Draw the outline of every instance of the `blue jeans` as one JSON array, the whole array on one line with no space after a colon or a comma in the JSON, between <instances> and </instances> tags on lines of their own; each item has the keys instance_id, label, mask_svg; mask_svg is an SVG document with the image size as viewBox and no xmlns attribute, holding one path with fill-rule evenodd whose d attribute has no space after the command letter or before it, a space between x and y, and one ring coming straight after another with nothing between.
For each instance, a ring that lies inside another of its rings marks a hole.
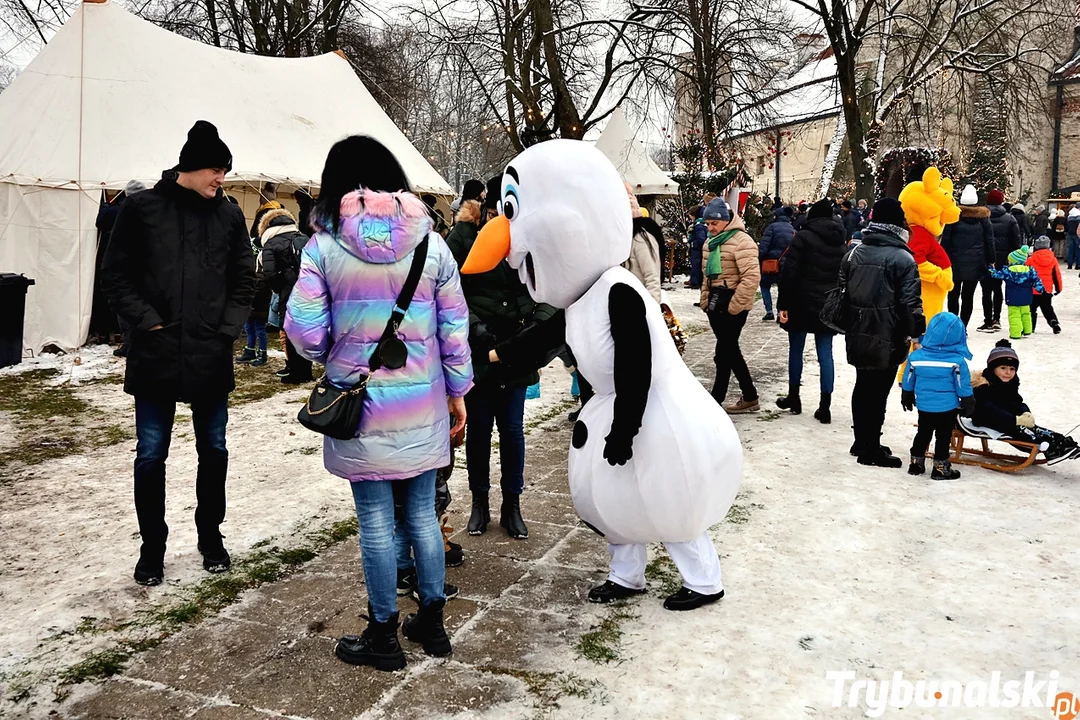
<instances>
[{"instance_id":1,"label":"blue jeans","mask_svg":"<svg viewBox=\"0 0 1080 720\"><path fill-rule=\"evenodd\" d=\"M176 403L136 397L135 401L137 448L134 469L134 496L144 553L164 555L169 528L165 521L166 467L175 415ZM225 435L228 418L227 396L219 400L193 402L191 406L198 459L196 482L197 507L195 513L195 521L200 538L217 539L226 508L225 488L228 460Z\"/></svg>"},{"instance_id":2,"label":"blue jeans","mask_svg":"<svg viewBox=\"0 0 1080 720\"><path fill-rule=\"evenodd\" d=\"M1080 239L1075 235L1069 235L1068 238L1067 265L1070 267L1076 267L1080 266Z\"/></svg>"},{"instance_id":3,"label":"blue jeans","mask_svg":"<svg viewBox=\"0 0 1080 720\"><path fill-rule=\"evenodd\" d=\"M264 351L267 350L268 341L266 323L262 321L254 320L249 319L245 324L244 328L247 338L247 347Z\"/></svg>"},{"instance_id":4,"label":"blue jeans","mask_svg":"<svg viewBox=\"0 0 1080 720\"><path fill-rule=\"evenodd\" d=\"M527 387L501 387L490 383L476 386L465 397L468 419L468 431L466 437L466 454L470 491L474 493L487 494L490 488L490 461L492 433L494 425L498 426L501 473L501 488L503 493L521 495L524 485L525 443L523 425L524 409Z\"/></svg>"},{"instance_id":5,"label":"blue jeans","mask_svg":"<svg viewBox=\"0 0 1080 720\"><path fill-rule=\"evenodd\" d=\"M814 337L818 362L820 367L820 389L822 393L833 393L834 386L833 335L815 333ZM802 332L789 332L789 383L791 387L796 387L801 384L801 380L803 368L803 355L807 334Z\"/></svg>"},{"instance_id":6,"label":"blue jeans","mask_svg":"<svg viewBox=\"0 0 1080 720\"><path fill-rule=\"evenodd\" d=\"M395 496L399 499L403 509L403 528L415 555L420 602L425 605L444 599L445 559L442 536L434 508L436 471L432 470L411 479L391 481L363 481L351 483L359 527L359 541L369 601L376 622L386 622L396 610L397 558L397 537L403 533L395 531Z\"/></svg>"},{"instance_id":7,"label":"blue jeans","mask_svg":"<svg viewBox=\"0 0 1080 720\"><path fill-rule=\"evenodd\" d=\"M779 277L775 275L769 275L761 274L760 287L764 306L767 314L773 314L773 302L771 294L771 287L779 282Z\"/></svg>"}]
</instances>

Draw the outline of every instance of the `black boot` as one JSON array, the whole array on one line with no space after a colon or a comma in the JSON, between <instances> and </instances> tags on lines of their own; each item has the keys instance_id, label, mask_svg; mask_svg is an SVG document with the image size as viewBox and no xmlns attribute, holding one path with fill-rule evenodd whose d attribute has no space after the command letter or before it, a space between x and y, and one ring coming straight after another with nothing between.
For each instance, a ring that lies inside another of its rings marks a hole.
<instances>
[{"instance_id":1,"label":"black boot","mask_svg":"<svg viewBox=\"0 0 1080 720\"><path fill-rule=\"evenodd\" d=\"M229 554L223 546L221 534L216 532L208 537L200 537L197 548L203 557L203 563L205 571L215 574L226 572L231 568L231 559Z\"/></svg>"},{"instance_id":2,"label":"black boot","mask_svg":"<svg viewBox=\"0 0 1080 720\"><path fill-rule=\"evenodd\" d=\"M913 454L910 459L910 463L908 469L908 474L913 475L921 475L925 474L925 456L917 456Z\"/></svg>"},{"instance_id":3,"label":"black boot","mask_svg":"<svg viewBox=\"0 0 1080 720\"><path fill-rule=\"evenodd\" d=\"M395 611L386 622L381 623L374 621L374 613L369 604L368 625L360 636L346 635L339 639L335 647L335 655L341 660L349 664L371 666L380 671L393 671L403 669L406 665L406 658L398 640L397 631L399 619L399 613Z\"/></svg>"},{"instance_id":4,"label":"black boot","mask_svg":"<svg viewBox=\"0 0 1080 720\"><path fill-rule=\"evenodd\" d=\"M823 424L831 424L831 393L822 392L820 398L819 407L814 414L814 418Z\"/></svg>"},{"instance_id":5,"label":"black boot","mask_svg":"<svg viewBox=\"0 0 1080 720\"><path fill-rule=\"evenodd\" d=\"M165 550L150 550L144 547L140 553L140 558L134 570L134 578L137 584L147 586L157 586L163 582L163 561Z\"/></svg>"},{"instance_id":6,"label":"black boot","mask_svg":"<svg viewBox=\"0 0 1080 720\"><path fill-rule=\"evenodd\" d=\"M522 518L520 510L520 495L507 492L504 491L501 512L500 525L507 530L509 536L516 539L528 539L528 530Z\"/></svg>"},{"instance_id":7,"label":"black boot","mask_svg":"<svg viewBox=\"0 0 1080 720\"><path fill-rule=\"evenodd\" d=\"M473 493L472 498L472 507L470 516L467 527L467 531L469 535L479 535L485 533L487 529L487 525L490 521L490 517L488 497L488 493Z\"/></svg>"},{"instance_id":8,"label":"black boot","mask_svg":"<svg viewBox=\"0 0 1080 720\"><path fill-rule=\"evenodd\" d=\"M876 450L860 453L857 460L859 464L864 465L891 468L902 468L903 464L901 459L886 452L879 446Z\"/></svg>"},{"instance_id":9,"label":"black boot","mask_svg":"<svg viewBox=\"0 0 1080 720\"><path fill-rule=\"evenodd\" d=\"M420 606L417 614L409 614L403 625L403 634L410 641L422 644L425 653L430 656L437 657L446 657L452 653L452 646L444 628L443 619L444 600L439 600L429 604Z\"/></svg>"},{"instance_id":10,"label":"black boot","mask_svg":"<svg viewBox=\"0 0 1080 720\"><path fill-rule=\"evenodd\" d=\"M933 470L931 474L931 479L936 480L953 480L958 479L962 476L959 471L952 468L950 460L935 460L933 466Z\"/></svg>"},{"instance_id":11,"label":"black boot","mask_svg":"<svg viewBox=\"0 0 1080 720\"><path fill-rule=\"evenodd\" d=\"M791 414L798 415L802 413L802 408L798 385L789 387L789 392L787 396L778 398L777 403L778 407L789 410Z\"/></svg>"}]
</instances>

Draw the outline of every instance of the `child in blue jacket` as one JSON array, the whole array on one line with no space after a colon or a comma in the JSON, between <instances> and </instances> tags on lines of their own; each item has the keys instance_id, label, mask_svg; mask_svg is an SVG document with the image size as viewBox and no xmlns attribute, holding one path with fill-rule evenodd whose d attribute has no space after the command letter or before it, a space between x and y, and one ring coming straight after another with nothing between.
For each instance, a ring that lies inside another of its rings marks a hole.
<instances>
[{"instance_id":1,"label":"child in blue jacket","mask_svg":"<svg viewBox=\"0 0 1080 720\"><path fill-rule=\"evenodd\" d=\"M1008 255L1009 266L1001 269L988 268L988 272L993 278L1005 281L1005 302L1008 308L1010 338L1015 340L1032 335L1033 325L1031 309L1035 291L1042 293L1046 291L1036 270L1026 265L1030 250L1026 245Z\"/></svg>"},{"instance_id":2,"label":"child in blue jacket","mask_svg":"<svg viewBox=\"0 0 1080 720\"><path fill-rule=\"evenodd\" d=\"M952 468L949 460L950 442L958 411L969 417L976 406L967 361L973 357L966 344L967 333L963 321L954 313L942 312L932 318L921 340L921 347L910 354L902 381L902 402L905 412L917 407L919 414L918 428L911 450L911 462L908 469L909 474L920 475L925 474L925 457L932 435L936 435L932 480L959 479L960 472Z\"/></svg>"}]
</instances>

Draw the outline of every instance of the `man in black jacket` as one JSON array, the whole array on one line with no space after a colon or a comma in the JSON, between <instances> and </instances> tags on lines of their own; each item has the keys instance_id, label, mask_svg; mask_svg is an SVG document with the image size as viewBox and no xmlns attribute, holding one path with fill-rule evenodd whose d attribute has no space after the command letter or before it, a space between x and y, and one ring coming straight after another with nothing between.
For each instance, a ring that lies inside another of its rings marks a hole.
<instances>
[{"instance_id":1,"label":"man in black jacket","mask_svg":"<svg viewBox=\"0 0 1080 720\"><path fill-rule=\"evenodd\" d=\"M948 295L948 312L959 315L966 328L972 314L975 289L986 276L988 267L996 262L995 238L988 208L979 205L975 188L969 184L964 188L960 200L960 221L945 226L941 236L941 245L948 255L952 265L954 288ZM988 313L983 327L992 326L992 308Z\"/></svg>"},{"instance_id":2,"label":"man in black jacket","mask_svg":"<svg viewBox=\"0 0 1080 720\"><path fill-rule=\"evenodd\" d=\"M1021 233L1015 217L1004 208L1004 192L993 188L987 195L987 206L990 213L990 220L993 231L995 246L995 255L993 263L996 268L1008 267L1008 254L1021 247ZM1003 300L1002 282L987 274L981 279L984 322L977 330L981 332L995 332L1001 329L1000 319Z\"/></svg>"},{"instance_id":3,"label":"man in black jacket","mask_svg":"<svg viewBox=\"0 0 1080 720\"><path fill-rule=\"evenodd\" d=\"M228 458L225 440L228 395L234 388L232 349L250 311L255 288L254 261L242 210L226 201L220 187L232 163L231 153L212 124L201 120L191 128L175 169L166 172L154 188L127 200L117 218L102 267L103 285L117 314L133 327L124 390L135 397L137 452L134 471L134 491L142 545L134 576L139 585L161 584L168 528L165 522L165 468L177 402L190 403L199 459L196 487L198 505L194 515L205 570L221 573L230 567L230 557L223 546L219 526L225 515L225 486Z\"/></svg>"},{"instance_id":4,"label":"man in black jacket","mask_svg":"<svg viewBox=\"0 0 1080 720\"><path fill-rule=\"evenodd\" d=\"M925 329L919 272L912 253L907 246L908 231L904 213L899 202L891 198L882 198L875 203L862 243L846 255L840 266L840 286L845 292L846 343L848 363L856 368L857 378L852 397L852 416L855 441L850 450L860 464L884 467L900 468L903 464L880 440L888 396L895 382L899 365L906 359L911 339L920 337Z\"/></svg>"},{"instance_id":5,"label":"man in black jacket","mask_svg":"<svg viewBox=\"0 0 1080 720\"><path fill-rule=\"evenodd\" d=\"M301 232L296 221L287 209L270 209L263 215L258 230L262 246L263 276L270 289L277 294L278 306L283 314L292 290L298 280L301 254L309 239L307 235ZM293 344L285 336L286 368L279 376L284 384L302 384L312 380L312 363L298 354Z\"/></svg>"}]
</instances>

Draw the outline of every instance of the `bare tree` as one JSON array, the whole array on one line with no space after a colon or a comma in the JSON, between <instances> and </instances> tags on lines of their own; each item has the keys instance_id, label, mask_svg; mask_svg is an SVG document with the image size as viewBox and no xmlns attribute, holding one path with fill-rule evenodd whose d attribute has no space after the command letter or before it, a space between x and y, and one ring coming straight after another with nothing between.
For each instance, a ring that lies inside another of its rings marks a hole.
<instances>
[{"instance_id":1,"label":"bare tree","mask_svg":"<svg viewBox=\"0 0 1080 720\"><path fill-rule=\"evenodd\" d=\"M1061 16L1062 10L1043 0L865 0L860 5L844 0L790 0L819 18L836 58L844 130L854 169L857 197L871 197L874 189L875 158L890 117L896 109L945 73L984 76L1006 73L1033 92L1038 84L1035 58L1045 53L1045 29Z\"/></svg>"}]
</instances>

